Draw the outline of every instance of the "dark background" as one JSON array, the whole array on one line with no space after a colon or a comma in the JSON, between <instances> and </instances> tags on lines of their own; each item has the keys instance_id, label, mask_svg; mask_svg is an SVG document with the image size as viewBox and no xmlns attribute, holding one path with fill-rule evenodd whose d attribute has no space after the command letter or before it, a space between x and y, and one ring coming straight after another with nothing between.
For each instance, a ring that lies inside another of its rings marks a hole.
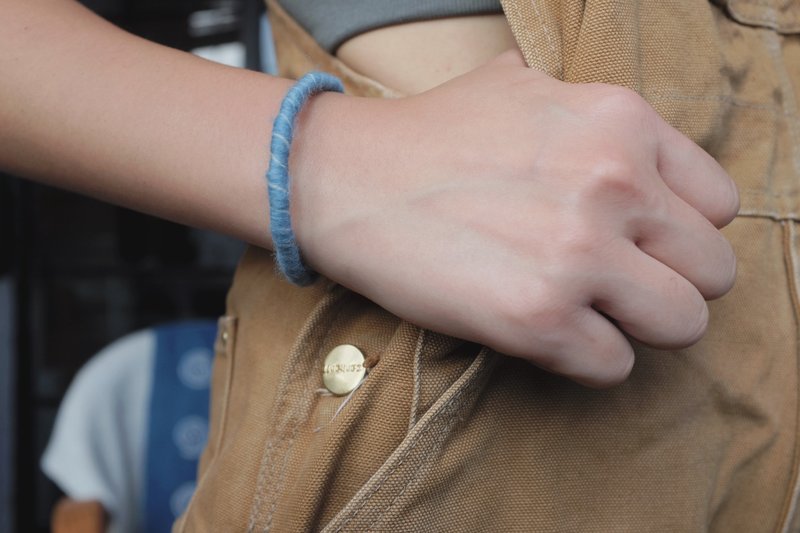
<instances>
[{"instance_id":1,"label":"dark background","mask_svg":"<svg viewBox=\"0 0 800 533\"><path fill-rule=\"evenodd\" d=\"M75 372L103 346L132 331L167 321L190 318L215 318L224 313L224 298L244 245L226 237L173 224L72 194L0 174L0 532L48 532L51 507L61 494L42 474L37 464L49 437L58 405ZM245 46L247 67L257 69L260 63L257 39L261 0L84 0L85 4L122 28L157 42L183 50L241 40Z\"/></svg>"}]
</instances>

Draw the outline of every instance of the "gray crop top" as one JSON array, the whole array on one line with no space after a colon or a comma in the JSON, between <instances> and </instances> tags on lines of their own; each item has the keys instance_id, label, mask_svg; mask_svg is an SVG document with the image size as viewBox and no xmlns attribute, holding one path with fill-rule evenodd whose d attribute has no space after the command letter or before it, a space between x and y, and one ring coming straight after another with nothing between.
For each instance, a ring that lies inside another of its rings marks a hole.
<instances>
[{"instance_id":1,"label":"gray crop top","mask_svg":"<svg viewBox=\"0 0 800 533\"><path fill-rule=\"evenodd\" d=\"M278 0L282 7L327 51L332 52L347 39L370 30L385 26L414 21L457 16L498 13L502 11L499 0L329 0L322 1L307 0Z\"/></svg>"}]
</instances>

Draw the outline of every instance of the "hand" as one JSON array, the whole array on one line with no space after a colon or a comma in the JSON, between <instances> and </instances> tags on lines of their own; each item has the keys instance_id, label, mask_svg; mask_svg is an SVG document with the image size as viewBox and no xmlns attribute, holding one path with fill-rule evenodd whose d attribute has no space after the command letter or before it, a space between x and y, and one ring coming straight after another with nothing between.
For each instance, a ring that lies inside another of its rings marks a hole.
<instances>
[{"instance_id":1,"label":"hand","mask_svg":"<svg viewBox=\"0 0 800 533\"><path fill-rule=\"evenodd\" d=\"M526 68L517 52L508 52L486 65L423 94L391 102L321 94L303 114L291 161L294 227L306 261L324 275L364 295L399 316L423 327L484 344L590 386L609 386L626 379L635 359L624 333L656 348L681 348L699 341L708 324L706 300L720 297L733 286L736 271L733 249L717 229L731 222L739 207L735 185L713 158L666 123L634 92L604 84L567 84Z\"/></svg>"}]
</instances>

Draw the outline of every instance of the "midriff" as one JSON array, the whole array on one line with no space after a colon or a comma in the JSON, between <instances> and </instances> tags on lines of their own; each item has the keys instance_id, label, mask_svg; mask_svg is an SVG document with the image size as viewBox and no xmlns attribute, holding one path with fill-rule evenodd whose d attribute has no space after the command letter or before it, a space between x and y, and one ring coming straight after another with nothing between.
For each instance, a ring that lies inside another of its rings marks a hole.
<instances>
[{"instance_id":1,"label":"midriff","mask_svg":"<svg viewBox=\"0 0 800 533\"><path fill-rule=\"evenodd\" d=\"M391 88L406 94L416 94L482 65L500 53L516 45L509 27L502 14L451 18L414 22L377 29L357 36L343 43L337 50L336 56L357 71Z\"/></svg>"}]
</instances>

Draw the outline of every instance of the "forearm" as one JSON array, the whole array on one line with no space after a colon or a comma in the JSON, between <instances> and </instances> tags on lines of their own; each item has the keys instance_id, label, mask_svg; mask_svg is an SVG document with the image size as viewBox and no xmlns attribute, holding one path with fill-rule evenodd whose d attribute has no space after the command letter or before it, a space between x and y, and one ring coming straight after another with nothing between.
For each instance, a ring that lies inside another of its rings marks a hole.
<instances>
[{"instance_id":1,"label":"forearm","mask_svg":"<svg viewBox=\"0 0 800 533\"><path fill-rule=\"evenodd\" d=\"M135 37L100 19L75 2L63 0L5 0L0 2L0 153L0 166L25 176L187 224L212 228L269 248L267 189L263 177L268 163L271 122L290 81L222 66Z\"/></svg>"}]
</instances>

